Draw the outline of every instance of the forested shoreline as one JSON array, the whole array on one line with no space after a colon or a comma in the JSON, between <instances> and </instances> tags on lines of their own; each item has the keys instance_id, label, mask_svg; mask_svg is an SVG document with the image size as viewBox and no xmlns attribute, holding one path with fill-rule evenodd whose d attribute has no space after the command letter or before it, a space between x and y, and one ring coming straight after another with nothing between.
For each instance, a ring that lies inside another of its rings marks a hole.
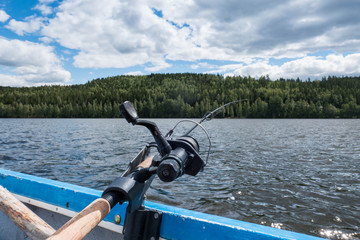
<instances>
[{"instance_id":1,"label":"forested shoreline","mask_svg":"<svg viewBox=\"0 0 360 240\"><path fill-rule=\"evenodd\" d=\"M154 74L142 76L119 76L96 79L82 85L27 87L16 88L12 87L0 87L0 117L5 118L108 118L121 117L117 106L125 100L132 101L141 117L148 118L195 118L202 117L204 113L228 102L240 99L247 99L247 101L232 105L219 115L219 117L240 118L360 118L360 77L329 77L314 81L305 81L290 79L282 79L273 81L266 77L257 79L250 77L224 77L220 75L204 74L186 74Z\"/></svg>"}]
</instances>

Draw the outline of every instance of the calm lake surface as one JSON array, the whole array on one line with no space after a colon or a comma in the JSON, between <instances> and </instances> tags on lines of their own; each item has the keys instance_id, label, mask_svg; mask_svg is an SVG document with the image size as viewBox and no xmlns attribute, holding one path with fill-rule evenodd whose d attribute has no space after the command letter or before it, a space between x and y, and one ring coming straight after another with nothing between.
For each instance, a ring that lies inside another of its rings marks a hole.
<instances>
[{"instance_id":1,"label":"calm lake surface","mask_svg":"<svg viewBox=\"0 0 360 240\"><path fill-rule=\"evenodd\" d=\"M308 234L334 239L360 239L360 120L301 120L297 119L283 120L248 119L226 120L215 119L204 124L210 135L212 142L212 148L208 164L204 170L195 177L185 176L170 183L164 183L156 179L148 193L148 199L180 207ZM130 125L124 119L0 119L0 168L3 168L102 190L125 170L128 163L146 143L152 141L150 133L143 127ZM154 119L164 134L173 127L178 120L172 119Z\"/></svg>"}]
</instances>

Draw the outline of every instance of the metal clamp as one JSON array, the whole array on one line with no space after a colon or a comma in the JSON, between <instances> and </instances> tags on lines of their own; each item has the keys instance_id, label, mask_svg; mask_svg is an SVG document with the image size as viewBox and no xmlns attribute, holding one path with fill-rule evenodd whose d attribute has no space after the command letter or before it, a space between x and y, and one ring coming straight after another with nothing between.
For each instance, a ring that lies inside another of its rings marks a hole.
<instances>
[{"instance_id":1,"label":"metal clamp","mask_svg":"<svg viewBox=\"0 0 360 240\"><path fill-rule=\"evenodd\" d=\"M121 203L128 201L128 206L126 211L125 222L123 230L124 238L126 240L155 240L159 239L160 233L160 226L162 217L162 213L154 210L145 209L143 205L144 197L145 193L149 187L154 177L152 175L146 182L140 182L133 179L134 175L131 174L127 177L120 177L114 180L103 193L103 197L106 198L110 195L117 195L118 202Z\"/></svg>"}]
</instances>

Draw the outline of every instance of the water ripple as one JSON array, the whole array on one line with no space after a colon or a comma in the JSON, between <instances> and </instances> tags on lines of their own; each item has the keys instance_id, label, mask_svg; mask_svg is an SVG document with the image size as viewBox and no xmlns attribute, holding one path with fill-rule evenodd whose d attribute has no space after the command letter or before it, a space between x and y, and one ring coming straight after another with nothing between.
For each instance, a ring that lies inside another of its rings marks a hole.
<instances>
[{"instance_id":1,"label":"water ripple","mask_svg":"<svg viewBox=\"0 0 360 240\"><path fill-rule=\"evenodd\" d=\"M205 124L212 138L213 146L209 162L204 172L195 177L184 177L168 184L156 179L148 193L148 199L172 205L288 230L310 234L332 239L359 239L360 213L360 124L359 120L250 120L215 120ZM121 119L0 119L0 167L103 190L109 183L126 169L128 163L143 146L152 139L147 130L138 126L132 127ZM164 133L172 127L177 120L155 119Z\"/></svg>"}]
</instances>

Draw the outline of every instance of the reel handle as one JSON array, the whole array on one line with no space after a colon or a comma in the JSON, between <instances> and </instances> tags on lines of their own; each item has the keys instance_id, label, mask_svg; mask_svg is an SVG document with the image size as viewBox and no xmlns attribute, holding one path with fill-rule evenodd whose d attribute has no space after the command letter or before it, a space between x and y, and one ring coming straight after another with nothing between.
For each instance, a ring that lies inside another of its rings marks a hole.
<instances>
[{"instance_id":1,"label":"reel handle","mask_svg":"<svg viewBox=\"0 0 360 240\"><path fill-rule=\"evenodd\" d=\"M159 153L160 151L161 156L165 156L167 154L171 152L171 147L166 139L161 133L157 126L155 122L144 120L140 120L136 111L132 103L128 101L123 102L119 107L120 111L126 120L134 125L138 125L145 126L151 133L158 147Z\"/></svg>"}]
</instances>

